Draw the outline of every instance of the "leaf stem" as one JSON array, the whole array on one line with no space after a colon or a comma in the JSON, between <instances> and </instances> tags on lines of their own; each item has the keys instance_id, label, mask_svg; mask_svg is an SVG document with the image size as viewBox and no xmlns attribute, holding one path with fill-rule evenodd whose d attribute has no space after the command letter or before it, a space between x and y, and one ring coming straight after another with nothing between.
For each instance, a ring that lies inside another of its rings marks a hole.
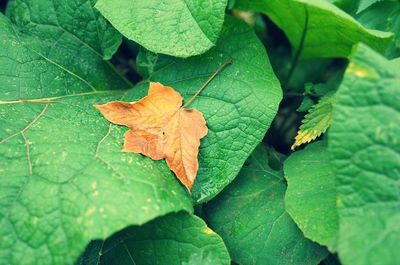
<instances>
[{"instance_id":1,"label":"leaf stem","mask_svg":"<svg viewBox=\"0 0 400 265\"><path fill-rule=\"evenodd\" d=\"M229 60L220 66L216 71L200 88L191 98L188 102L184 104L181 108L183 108L190 104L200 93L213 79L226 65L231 64L232 64L233 60Z\"/></svg>"},{"instance_id":2,"label":"leaf stem","mask_svg":"<svg viewBox=\"0 0 400 265\"><path fill-rule=\"evenodd\" d=\"M299 59L300 56L303 50L304 44L305 39L308 28L309 15L306 7L304 7L305 13L305 23L304 27L300 41L299 46L294 57L293 62L289 71L286 81L286 86L288 86L291 78L298 63Z\"/></svg>"}]
</instances>

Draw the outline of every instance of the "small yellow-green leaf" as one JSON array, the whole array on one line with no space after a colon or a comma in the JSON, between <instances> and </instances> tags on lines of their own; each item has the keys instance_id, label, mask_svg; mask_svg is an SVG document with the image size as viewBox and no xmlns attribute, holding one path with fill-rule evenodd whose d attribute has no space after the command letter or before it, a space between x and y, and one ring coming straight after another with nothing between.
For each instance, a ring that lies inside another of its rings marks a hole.
<instances>
[{"instance_id":1,"label":"small yellow-green leaf","mask_svg":"<svg viewBox=\"0 0 400 265\"><path fill-rule=\"evenodd\" d=\"M292 150L301 145L309 142L315 139L325 132L331 124L332 120L332 110L334 99L334 94L330 94L323 97L318 103L313 106L305 116L295 139L295 143L291 147Z\"/></svg>"}]
</instances>

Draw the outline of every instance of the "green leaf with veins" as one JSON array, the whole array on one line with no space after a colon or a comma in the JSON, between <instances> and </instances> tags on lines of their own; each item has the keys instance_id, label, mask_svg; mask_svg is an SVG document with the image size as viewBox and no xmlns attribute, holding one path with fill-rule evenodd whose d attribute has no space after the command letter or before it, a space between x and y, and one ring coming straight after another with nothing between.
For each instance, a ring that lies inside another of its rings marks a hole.
<instances>
[{"instance_id":1,"label":"green leaf with veins","mask_svg":"<svg viewBox=\"0 0 400 265\"><path fill-rule=\"evenodd\" d=\"M174 88L182 94L187 101L221 65L228 60L233 59L233 64L228 66L221 72L214 79L188 107L197 109L203 113L209 130L207 136L201 140L199 152L199 170L192 190L194 200L198 202L208 201L217 194L235 178L246 159L255 147L263 138L276 113L281 97L281 89L278 81L273 72L264 48L250 27L243 22L227 15L220 37L215 48L202 55L186 59L180 59L161 55L157 55L144 51L138 55L137 64L142 67L141 72L146 74L149 80L158 82ZM129 96L133 101L147 95L148 85L147 83L136 88L130 92Z\"/></svg>"},{"instance_id":2,"label":"green leaf with veins","mask_svg":"<svg viewBox=\"0 0 400 265\"><path fill-rule=\"evenodd\" d=\"M85 252L78 261L76 265L107 265L111 264L126 265L133 265L137 264L146 265L182 264L193 265L217 265L230 264L230 259L228 251L221 238L207 226L203 220L196 216L185 213L179 213L177 214L170 214L153 220L148 223L141 226L132 226L121 231L104 241L102 240L93 241L88 247Z\"/></svg>"},{"instance_id":3,"label":"green leaf with veins","mask_svg":"<svg viewBox=\"0 0 400 265\"><path fill-rule=\"evenodd\" d=\"M109 62L103 61L103 57L110 57L115 51L121 40L120 35L100 17L97 11L93 10L90 1L69 1L67 5L64 1L57 1L58 5L52 16L41 11L52 6L53 1L47 0L32 0L26 1L16 0L9 3L8 14L14 25L10 24L7 18L0 14L1 18L0 43L0 68L2 87L2 92L1 100L28 99L57 96L98 90L125 89L132 86L129 82L125 81ZM74 24L71 20L71 16L79 20L82 16L86 17L85 23ZM80 2L79 9L82 12L70 11L75 8ZM82 24L88 25L82 28Z\"/></svg>"},{"instance_id":4,"label":"green leaf with veins","mask_svg":"<svg viewBox=\"0 0 400 265\"><path fill-rule=\"evenodd\" d=\"M233 260L241 265L252 264L296 265L303 264L318 264L327 254L326 249L304 237L301 232L285 210L284 199L286 188L282 170L277 171L270 168L268 159L270 151L260 144L252 154L236 179L214 199L207 204L205 209L209 225L224 239Z\"/></svg>"},{"instance_id":5,"label":"green leaf with veins","mask_svg":"<svg viewBox=\"0 0 400 265\"><path fill-rule=\"evenodd\" d=\"M337 245L340 259L344 264L361 265L389 265L398 263L400 256L398 249L400 234L400 98L400 77L397 68L393 68L392 63L364 45L357 45L347 70L342 84L336 94L333 112L333 122L328 136L329 150L331 154L334 173L337 178L339 229Z\"/></svg>"},{"instance_id":6,"label":"green leaf with veins","mask_svg":"<svg viewBox=\"0 0 400 265\"><path fill-rule=\"evenodd\" d=\"M328 246L330 250L334 250L336 236L338 228L338 219L336 209L336 191L335 180L330 163L330 158L327 149L326 141L319 141L309 145L303 150L291 154L284 164L285 177L288 183L288 186L285 197L285 207L287 211L302 231L306 237L323 245Z\"/></svg>"},{"instance_id":7,"label":"green leaf with veins","mask_svg":"<svg viewBox=\"0 0 400 265\"><path fill-rule=\"evenodd\" d=\"M301 49L301 54L300 58L305 59L320 57L347 57L350 53L353 45L359 42L364 42L379 51L384 52L386 47L391 39L393 34L366 29L353 18L329 2L322 0L236 0L236 8L246 10L250 10L264 13L280 28L284 31L295 50Z\"/></svg>"},{"instance_id":8,"label":"green leaf with veins","mask_svg":"<svg viewBox=\"0 0 400 265\"><path fill-rule=\"evenodd\" d=\"M188 57L201 54L205 52L215 45L224 22L225 10L227 4L227 0L210 0L204 1L182 0L165 0L161 1L151 0L98 0L96 7L112 24L117 29L127 38L136 42L153 52L166 54L178 57Z\"/></svg>"},{"instance_id":9,"label":"green leaf with veins","mask_svg":"<svg viewBox=\"0 0 400 265\"><path fill-rule=\"evenodd\" d=\"M80 0L65 1L39 0L10 0L7 11L8 15L11 19L21 30L47 43L47 48L52 50L47 53L53 55L58 55L56 49L61 48L75 54L81 52L86 55L88 51L92 52L91 56L97 57L101 57L109 60L116 51L121 43L122 37L107 21L103 19L100 13L91 7L96 3L96 0L88 0L84 1ZM60 45L56 42L63 43ZM80 51L76 50L80 47Z\"/></svg>"},{"instance_id":10,"label":"green leaf with veins","mask_svg":"<svg viewBox=\"0 0 400 265\"><path fill-rule=\"evenodd\" d=\"M183 210L192 211L191 201L165 165L155 162L136 154L121 153L124 129L116 126L111 126L92 105L124 98L121 91L108 92L101 90L131 87L109 63L102 61L103 56L112 54L115 44L99 41L110 32L114 32L96 12L91 10L91 3L87 1L55 1L57 8L71 11L66 17L58 17L58 24L53 26L55 17L43 12L52 1L33 1L11 1L8 14L16 24L12 24L8 18L0 14L0 80L1 84L0 129L0 264L72 264L91 239L104 238L129 225L141 224L166 213ZM74 28L70 17L79 19L81 15L76 9L85 13L87 28ZM43 99L41 103L23 102L24 100L53 97L54 104ZM90 27L97 24L99 28L95 35ZM61 28L68 29L68 33Z\"/></svg>"}]
</instances>

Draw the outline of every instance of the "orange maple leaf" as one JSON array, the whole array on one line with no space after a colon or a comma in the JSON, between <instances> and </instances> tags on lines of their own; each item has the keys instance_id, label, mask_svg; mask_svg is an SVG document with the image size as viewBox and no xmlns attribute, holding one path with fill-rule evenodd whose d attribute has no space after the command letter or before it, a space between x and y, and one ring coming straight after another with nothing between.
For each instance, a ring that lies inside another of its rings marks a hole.
<instances>
[{"instance_id":1,"label":"orange maple leaf","mask_svg":"<svg viewBox=\"0 0 400 265\"><path fill-rule=\"evenodd\" d=\"M151 82L147 96L136 102L130 103L118 101L110 102L103 105L94 105L110 122L120 125L125 125L131 129L125 133L125 138L123 152L129 152L140 153L155 160L166 159L167 164L171 170L175 173L178 178L190 191L196 176L199 167L197 158L200 141L208 132L205 119L200 111L193 109L184 109L202 90L216 75L226 65L232 63L232 61L228 61L221 66L207 81L186 104L182 106L183 97L171 87L164 86L160 83L155 83Z\"/></svg>"},{"instance_id":2,"label":"orange maple leaf","mask_svg":"<svg viewBox=\"0 0 400 265\"><path fill-rule=\"evenodd\" d=\"M161 84L151 82L147 96L138 101L133 103L129 103L118 101L110 102L103 105L94 105L111 122L120 125L128 126L131 129L125 133L125 139L123 152L129 152L140 153L155 160L165 159L169 167L176 175L181 182L190 190L197 174L198 166L197 156L200 143L200 139L206 135L208 130L202 113L194 109L185 109L181 107L183 98L179 93L172 88Z\"/></svg>"}]
</instances>

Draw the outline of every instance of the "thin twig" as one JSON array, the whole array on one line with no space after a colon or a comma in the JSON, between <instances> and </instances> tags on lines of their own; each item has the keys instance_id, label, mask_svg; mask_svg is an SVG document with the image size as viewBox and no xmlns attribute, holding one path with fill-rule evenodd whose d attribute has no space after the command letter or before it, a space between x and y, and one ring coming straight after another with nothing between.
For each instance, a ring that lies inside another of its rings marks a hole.
<instances>
[{"instance_id":1,"label":"thin twig","mask_svg":"<svg viewBox=\"0 0 400 265\"><path fill-rule=\"evenodd\" d=\"M226 65L231 64L232 64L233 60L229 60L219 67L215 73L205 82L202 86L192 97L188 102L184 104L181 108L183 108L190 104L200 93L212 80Z\"/></svg>"},{"instance_id":2,"label":"thin twig","mask_svg":"<svg viewBox=\"0 0 400 265\"><path fill-rule=\"evenodd\" d=\"M80 96L96 94L108 93L113 92L117 92L122 90L100 90L98 91L84 92L82 93L65 95L52 97L47 98L31 99L22 100L8 101L0 101L0 104L5 104L24 103L56 103L58 102L53 100L58 99L69 97Z\"/></svg>"}]
</instances>

